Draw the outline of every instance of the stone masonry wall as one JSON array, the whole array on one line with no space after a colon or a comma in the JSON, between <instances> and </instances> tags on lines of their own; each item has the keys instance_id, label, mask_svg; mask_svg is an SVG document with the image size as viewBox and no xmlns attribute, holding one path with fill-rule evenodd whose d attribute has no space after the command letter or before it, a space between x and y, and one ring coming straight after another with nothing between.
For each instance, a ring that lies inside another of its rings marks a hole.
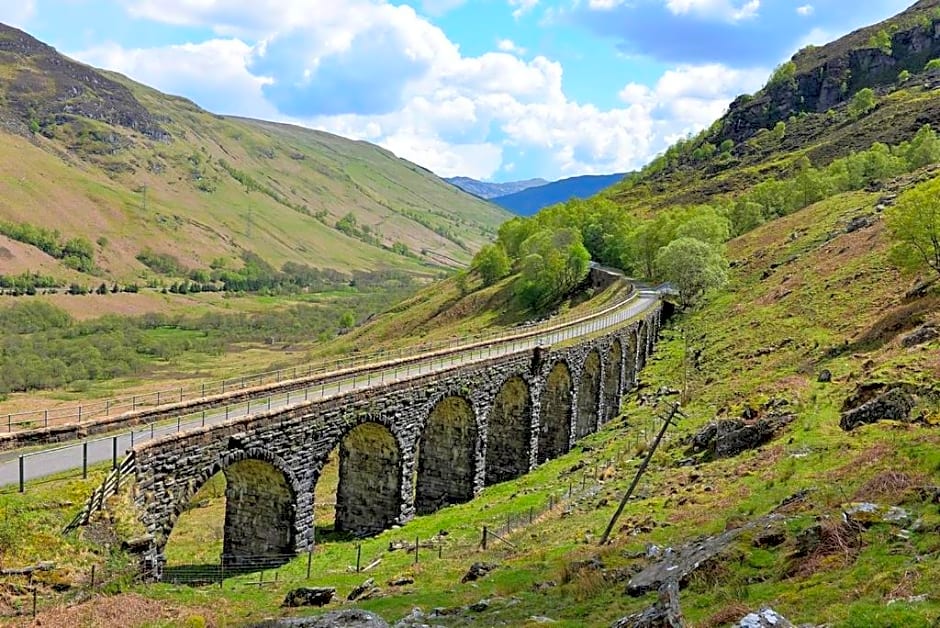
<instances>
[{"instance_id":1,"label":"stone masonry wall","mask_svg":"<svg viewBox=\"0 0 940 628\"><path fill-rule=\"evenodd\" d=\"M292 542L294 551L306 550L313 541L313 489L331 451L341 444L337 523L342 529L365 535L408 520L415 514L416 486L435 482L417 469L422 436L433 434L439 417L458 438L441 439L448 462L455 483L446 489L447 502L474 496L486 483L488 446L492 448L494 460L502 459L510 448L523 452L520 459L529 461L526 469L567 451L573 441L572 424L576 418L575 400L588 354L595 350L600 357L599 382L613 382L610 349L615 338L623 348L623 391L633 386L637 364L644 361L661 322L657 313L614 332L573 346L523 351L441 373L336 396L164 437L135 448L137 483L135 501L142 523L155 538L156 551L161 551L180 513L201 485L213 475L245 460L264 461L265 467L246 466L228 473L240 479L244 470L250 470L243 483L254 482L256 489L228 500L226 518L258 538L257 542L240 541L234 528L226 530L226 546L246 555L261 547L282 547ZM508 381L518 377L528 389L528 415L519 409L518 388L511 403L496 398ZM255 511L267 508L281 523L269 537L252 532L266 516ZM607 399L617 403L607 386L598 386L596 416L608 416ZM513 416L509 423L494 424L493 437L500 442L488 444L489 420ZM517 429L516 420L528 421L528 447L524 430ZM285 486L293 501L291 509L282 505ZM432 411L443 401L444 412L432 419ZM492 462L491 470L495 475L504 465Z\"/></svg>"}]
</instances>

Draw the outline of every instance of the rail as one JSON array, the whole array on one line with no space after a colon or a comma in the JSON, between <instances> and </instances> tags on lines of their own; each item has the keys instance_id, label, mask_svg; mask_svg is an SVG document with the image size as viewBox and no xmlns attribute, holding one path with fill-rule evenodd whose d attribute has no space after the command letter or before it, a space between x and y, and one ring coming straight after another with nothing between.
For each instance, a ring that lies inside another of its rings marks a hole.
<instances>
[{"instance_id":1,"label":"rail","mask_svg":"<svg viewBox=\"0 0 940 628\"><path fill-rule=\"evenodd\" d=\"M4 456L0 453L0 491L17 486L23 492L26 481L57 474L65 474L88 465L109 460L116 464L117 454L144 442L176 432L203 427L250 416L260 412L278 411L297 402L328 398L381 385L405 381L541 346L549 346L588 336L645 316L659 300L659 293L638 291L630 297L593 315L579 317L578 322L537 329L502 338L500 343L480 343L462 346L459 351L449 350L393 360L361 370L355 370L315 381L300 381L264 395L259 393L234 399L216 399L217 406L175 411L170 421L152 421L146 424L134 423L131 429L102 438L90 439L54 448Z\"/></svg>"},{"instance_id":2,"label":"rail","mask_svg":"<svg viewBox=\"0 0 940 628\"><path fill-rule=\"evenodd\" d=\"M349 357L203 383L188 387L184 386L67 407L0 414L0 429L8 433L76 424L83 425L132 413L153 411L159 408L172 406L183 407L207 401L217 401L219 397L252 391L263 394L267 389L279 387L288 382L304 383L367 368L381 368L391 363L406 360L418 360L427 355L437 355L462 351L468 348L492 343L511 338L527 337L603 315L635 298L638 292L632 289L623 300L587 313L563 315L538 325L527 323L519 326L509 335L505 331L478 334L465 338L453 338L436 342L419 344L408 356L404 348L364 353Z\"/></svg>"}]
</instances>

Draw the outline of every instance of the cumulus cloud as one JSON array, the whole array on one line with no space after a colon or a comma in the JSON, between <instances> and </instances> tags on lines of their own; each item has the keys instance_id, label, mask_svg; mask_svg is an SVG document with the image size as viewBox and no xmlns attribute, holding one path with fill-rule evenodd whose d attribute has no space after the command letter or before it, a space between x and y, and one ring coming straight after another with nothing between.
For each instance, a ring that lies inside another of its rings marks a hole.
<instances>
[{"instance_id":1,"label":"cumulus cloud","mask_svg":"<svg viewBox=\"0 0 940 628\"><path fill-rule=\"evenodd\" d=\"M798 15L805 17L810 16L814 13L814 8L811 4L808 4L797 7L796 11Z\"/></svg>"},{"instance_id":2,"label":"cumulus cloud","mask_svg":"<svg viewBox=\"0 0 940 628\"><path fill-rule=\"evenodd\" d=\"M278 117L280 112L263 97L262 88L273 81L270 77L252 75L246 67L254 48L243 42L231 39L214 39L202 43L177 45L154 49L125 49L114 42L75 52L68 55L89 64L117 71L168 93L184 95L211 111L228 114L272 118Z\"/></svg>"},{"instance_id":3,"label":"cumulus cloud","mask_svg":"<svg viewBox=\"0 0 940 628\"><path fill-rule=\"evenodd\" d=\"M743 70L735 69L719 64L709 64L700 66L686 65L666 71L653 87L632 83L626 85L619 94L620 100L631 105L643 105L648 107L651 118L660 123L666 123L679 136L705 128L723 114L731 100L741 93L755 91L766 81L768 70L759 68Z\"/></svg>"},{"instance_id":4,"label":"cumulus cloud","mask_svg":"<svg viewBox=\"0 0 940 628\"><path fill-rule=\"evenodd\" d=\"M673 13L679 15L692 13L709 18L728 20L732 22L755 17L760 7L760 0L748 0L740 4L735 3L730 0L666 0L666 7Z\"/></svg>"},{"instance_id":5,"label":"cumulus cloud","mask_svg":"<svg viewBox=\"0 0 940 628\"><path fill-rule=\"evenodd\" d=\"M640 167L672 137L708 125L737 93L763 81L766 71L734 71L722 65L684 64L665 74L653 87L630 83L620 92L621 104L607 109L572 99L564 90L562 64L541 55L526 60L513 40L497 41L493 51L469 57L439 29L409 6L397 6L378 0L252 0L124 0L131 15L212 30L218 36L203 43L129 50L113 44L75 53L83 61L112 68L167 91L185 94L211 110L291 122L377 143L444 176L465 175L483 179L537 161L540 175L553 178L588 173L622 172ZM509 0L518 16L536 6L535 0ZM688 12L702 10L709 4L686 0ZM717 3L740 10L748 3Z\"/></svg>"}]
</instances>

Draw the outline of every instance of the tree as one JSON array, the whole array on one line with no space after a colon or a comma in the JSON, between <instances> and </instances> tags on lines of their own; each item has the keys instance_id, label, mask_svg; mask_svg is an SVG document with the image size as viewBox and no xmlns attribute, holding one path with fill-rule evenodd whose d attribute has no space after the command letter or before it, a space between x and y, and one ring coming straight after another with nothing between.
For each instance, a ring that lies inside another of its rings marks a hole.
<instances>
[{"instance_id":1,"label":"tree","mask_svg":"<svg viewBox=\"0 0 940 628\"><path fill-rule=\"evenodd\" d=\"M710 290L722 287L727 282L727 262L716 248L695 238L686 237L674 240L662 249L657 256L655 264L658 277L672 283L678 291L681 303L686 307L694 305Z\"/></svg>"},{"instance_id":2,"label":"tree","mask_svg":"<svg viewBox=\"0 0 940 628\"><path fill-rule=\"evenodd\" d=\"M935 178L908 191L901 195L896 204L885 211L885 218L887 226L895 243L892 255L901 266L916 267L925 265L940 274L940 178Z\"/></svg>"},{"instance_id":3,"label":"tree","mask_svg":"<svg viewBox=\"0 0 940 628\"><path fill-rule=\"evenodd\" d=\"M885 29L881 29L875 34L870 37L868 46L878 49L885 54L890 56L892 53L892 37Z\"/></svg>"},{"instance_id":4,"label":"tree","mask_svg":"<svg viewBox=\"0 0 940 628\"><path fill-rule=\"evenodd\" d=\"M342 329L351 329L355 324L355 314L350 310L346 310L341 316L339 320L339 327Z\"/></svg>"},{"instance_id":5,"label":"tree","mask_svg":"<svg viewBox=\"0 0 940 628\"><path fill-rule=\"evenodd\" d=\"M510 271L510 260L503 246L497 243L484 246L477 254L474 258L470 267L479 274L482 279L485 286L489 286L494 284L508 275Z\"/></svg>"},{"instance_id":6,"label":"tree","mask_svg":"<svg viewBox=\"0 0 940 628\"><path fill-rule=\"evenodd\" d=\"M870 88L863 88L854 95L848 107L849 114L853 117L857 118L862 116L874 109L877 104L877 99L874 91Z\"/></svg>"},{"instance_id":7,"label":"tree","mask_svg":"<svg viewBox=\"0 0 940 628\"><path fill-rule=\"evenodd\" d=\"M523 304L534 310L541 310L553 305L581 283L588 273L590 256L582 241L580 232L575 229L568 228L555 230L542 230L529 237L522 245L521 250L524 256L521 263L521 271L515 287L517 296Z\"/></svg>"},{"instance_id":8,"label":"tree","mask_svg":"<svg viewBox=\"0 0 940 628\"><path fill-rule=\"evenodd\" d=\"M729 220L717 210L707 205L696 209L696 214L682 223L675 231L675 238L691 237L710 244L715 247L719 247L730 238L730 227Z\"/></svg>"}]
</instances>

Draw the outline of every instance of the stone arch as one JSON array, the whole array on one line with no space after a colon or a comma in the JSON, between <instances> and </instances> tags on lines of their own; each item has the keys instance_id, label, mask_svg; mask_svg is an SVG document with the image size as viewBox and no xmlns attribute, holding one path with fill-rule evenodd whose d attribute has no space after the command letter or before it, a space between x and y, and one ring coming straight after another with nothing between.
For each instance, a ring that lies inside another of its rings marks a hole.
<instances>
[{"instance_id":1,"label":"stone arch","mask_svg":"<svg viewBox=\"0 0 940 628\"><path fill-rule=\"evenodd\" d=\"M465 502L473 498L477 468L477 458L480 447L479 429L472 404L462 396L450 395L442 398L434 404L427 418L419 443L417 458L417 474L415 496L415 509L418 514L428 514L446 505Z\"/></svg>"},{"instance_id":2,"label":"stone arch","mask_svg":"<svg viewBox=\"0 0 940 628\"><path fill-rule=\"evenodd\" d=\"M575 440L578 440L596 431L598 422L598 410L600 401L601 385L601 363L600 352L596 349L591 349L585 358L578 387L577 402L577 417L575 429Z\"/></svg>"},{"instance_id":3,"label":"stone arch","mask_svg":"<svg viewBox=\"0 0 940 628\"><path fill-rule=\"evenodd\" d=\"M542 463L566 453L570 446L570 436L572 408L573 382L570 369L565 361L557 361L548 373L541 396L540 411L540 423L538 443L538 462Z\"/></svg>"},{"instance_id":4,"label":"stone arch","mask_svg":"<svg viewBox=\"0 0 940 628\"><path fill-rule=\"evenodd\" d=\"M336 501L335 527L337 531L348 532L358 536L365 536L378 533L399 521L402 504L402 452L399 442L389 428L378 422L365 422L352 427L342 438L339 445L339 478Z\"/></svg>"},{"instance_id":5,"label":"stone arch","mask_svg":"<svg viewBox=\"0 0 940 628\"><path fill-rule=\"evenodd\" d=\"M181 514L200 488L211 478L221 472L226 478L226 505L224 523L222 561L226 567L253 567L286 562L296 551L298 535L297 497L301 493L300 486L287 464L279 457L262 448L228 450L219 459L196 474L185 486L175 504L171 515L163 527L163 536L159 546L164 546Z\"/></svg>"},{"instance_id":6,"label":"stone arch","mask_svg":"<svg viewBox=\"0 0 940 628\"><path fill-rule=\"evenodd\" d=\"M607 423L619 413L622 395L623 351L621 341L615 338L607 352L606 368L604 374L604 384L603 388L605 401L601 423Z\"/></svg>"},{"instance_id":7,"label":"stone arch","mask_svg":"<svg viewBox=\"0 0 940 628\"><path fill-rule=\"evenodd\" d=\"M513 479L529 471L531 437L532 409L530 387L521 376L513 376L504 382L496 396L488 417L485 470L485 483L489 485Z\"/></svg>"}]
</instances>

